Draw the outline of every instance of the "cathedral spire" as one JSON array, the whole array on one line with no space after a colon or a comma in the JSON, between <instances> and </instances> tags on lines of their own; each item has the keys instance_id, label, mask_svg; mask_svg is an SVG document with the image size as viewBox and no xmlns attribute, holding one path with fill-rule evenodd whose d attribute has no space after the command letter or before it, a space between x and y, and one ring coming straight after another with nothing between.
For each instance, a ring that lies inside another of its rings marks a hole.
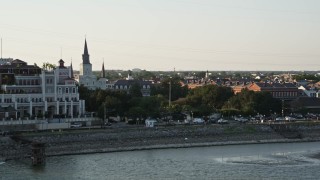
<instances>
[{"instance_id":1,"label":"cathedral spire","mask_svg":"<svg viewBox=\"0 0 320 180\"><path fill-rule=\"evenodd\" d=\"M85 38L85 41L84 52L82 56L83 62L83 64L90 64L89 53L88 54L87 42Z\"/></svg>"},{"instance_id":2,"label":"cathedral spire","mask_svg":"<svg viewBox=\"0 0 320 180\"><path fill-rule=\"evenodd\" d=\"M104 78L105 78L105 74L104 61L102 65L101 77Z\"/></svg>"},{"instance_id":3,"label":"cathedral spire","mask_svg":"<svg viewBox=\"0 0 320 180\"><path fill-rule=\"evenodd\" d=\"M73 69L72 62L71 60L70 71L71 71L70 74L70 78L74 78Z\"/></svg>"},{"instance_id":4,"label":"cathedral spire","mask_svg":"<svg viewBox=\"0 0 320 180\"><path fill-rule=\"evenodd\" d=\"M88 52L86 39L85 40L84 54L87 55L88 55Z\"/></svg>"}]
</instances>

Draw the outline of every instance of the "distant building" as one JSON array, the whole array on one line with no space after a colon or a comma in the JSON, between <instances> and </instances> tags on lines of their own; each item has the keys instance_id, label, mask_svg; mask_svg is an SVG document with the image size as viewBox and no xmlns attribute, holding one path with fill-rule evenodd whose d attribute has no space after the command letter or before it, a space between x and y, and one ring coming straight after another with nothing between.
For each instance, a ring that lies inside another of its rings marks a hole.
<instances>
[{"instance_id":1,"label":"distant building","mask_svg":"<svg viewBox=\"0 0 320 180\"><path fill-rule=\"evenodd\" d=\"M150 96L151 92L152 81L148 81L136 80L131 79L129 80L119 80L115 81L113 88L113 90L118 90L125 91L129 93L129 91L132 86L132 85L137 84L141 87L141 90L142 96Z\"/></svg>"},{"instance_id":2,"label":"distant building","mask_svg":"<svg viewBox=\"0 0 320 180\"><path fill-rule=\"evenodd\" d=\"M13 58L0 58L0 65L9 64L13 61Z\"/></svg>"},{"instance_id":3,"label":"distant building","mask_svg":"<svg viewBox=\"0 0 320 180\"><path fill-rule=\"evenodd\" d=\"M141 92L143 96L150 96L150 88L152 84L150 81L134 80L131 74L131 71L129 72L128 77L124 80L125 79L118 80L114 82L109 82L107 78L106 80L105 74L105 70L104 63L102 64L102 68L99 80L92 72L92 65L90 61L87 44L86 39L85 41L84 52L82 56L83 61L80 65L80 73L76 78L76 79L79 83L79 84L84 86L91 90L101 89L104 90L108 89L109 90L120 90L127 91L129 94L129 90L133 84L138 83L141 87ZM139 69L135 69L133 70L139 72Z\"/></svg>"},{"instance_id":4,"label":"distant building","mask_svg":"<svg viewBox=\"0 0 320 180\"><path fill-rule=\"evenodd\" d=\"M309 112L315 112L319 113L320 111L320 100L319 98L311 97L300 97L290 103L290 106L292 111L307 110Z\"/></svg>"},{"instance_id":5,"label":"distant building","mask_svg":"<svg viewBox=\"0 0 320 180\"><path fill-rule=\"evenodd\" d=\"M101 89L105 90L107 87L108 81L105 77L105 75L104 62L102 66L101 76L98 80L97 78L92 72L92 65L90 62L90 57L88 51L87 42L85 39L84 52L82 58L83 62L80 65L80 72L78 76L76 76L76 80L80 83L79 84L84 86L91 90L100 89Z\"/></svg>"},{"instance_id":6,"label":"distant building","mask_svg":"<svg viewBox=\"0 0 320 180\"><path fill-rule=\"evenodd\" d=\"M17 111L15 118L26 117L41 117L45 116L49 117L53 117L53 115L59 115L63 114L67 116L74 117L82 115L85 113L85 101L79 99L78 87L76 85L76 81L73 79L72 66L66 67L62 58L59 62L59 66L54 69L49 70L47 69L42 69L35 65L27 65L27 63L21 60L16 59L11 62L11 64L1 65L0 68L0 81L2 94L0 96L0 106L4 112L8 108L12 114L13 110L8 107L12 107Z\"/></svg>"},{"instance_id":7,"label":"distant building","mask_svg":"<svg viewBox=\"0 0 320 180\"><path fill-rule=\"evenodd\" d=\"M303 91L304 94L308 97L317 97L317 92L318 92L316 88L314 87L302 86L301 85L298 89L302 91Z\"/></svg>"},{"instance_id":8,"label":"distant building","mask_svg":"<svg viewBox=\"0 0 320 180\"><path fill-rule=\"evenodd\" d=\"M247 89L257 92L259 91L266 92L270 92L274 98L276 98L286 100L291 100L295 99L299 97L299 92L298 87L291 83L266 83L268 82L262 83L255 83L253 82L247 86Z\"/></svg>"}]
</instances>

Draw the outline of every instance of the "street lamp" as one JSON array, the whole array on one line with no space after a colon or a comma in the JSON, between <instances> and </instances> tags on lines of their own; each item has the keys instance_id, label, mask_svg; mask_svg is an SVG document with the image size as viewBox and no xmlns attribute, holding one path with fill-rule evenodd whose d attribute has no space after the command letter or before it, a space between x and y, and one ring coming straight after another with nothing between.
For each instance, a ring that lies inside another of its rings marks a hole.
<instances>
[{"instance_id":1,"label":"street lamp","mask_svg":"<svg viewBox=\"0 0 320 180\"><path fill-rule=\"evenodd\" d=\"M282 116L284 119L284 99L282 99Z\"/></svg>"},{"instance_id":2,"label":"street lamp","mask_svg":"<svg viewBox=\"0 0 320 180\"><path fill-rule=\"evenodd\" d=\"M192 123L193 121L193 112L191 111L192 118L191 116Z\"/></svg>"}]
</instances>

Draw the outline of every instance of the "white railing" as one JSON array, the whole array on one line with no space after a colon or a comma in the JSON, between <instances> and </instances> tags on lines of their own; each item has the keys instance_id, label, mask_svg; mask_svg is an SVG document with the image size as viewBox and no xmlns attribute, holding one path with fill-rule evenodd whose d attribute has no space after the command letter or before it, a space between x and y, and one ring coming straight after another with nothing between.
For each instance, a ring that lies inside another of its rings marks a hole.
<instances>
[{"instance_id":1,"label":"white railing","mask_svg":"<svg viewBox=\"0 0 320 180\"><path fill-rule=\"evenodd\" d=\"M11 119L13 120L0 120L0 125L18 125L31 124L35 124L48 123L48 120L19 120L15 120ZM66 118L60 119L62 124L63 123L78 122L86 122L98 120L100 119L96 117L84 117L82 118Z\"/></svg>"}]
</instances>

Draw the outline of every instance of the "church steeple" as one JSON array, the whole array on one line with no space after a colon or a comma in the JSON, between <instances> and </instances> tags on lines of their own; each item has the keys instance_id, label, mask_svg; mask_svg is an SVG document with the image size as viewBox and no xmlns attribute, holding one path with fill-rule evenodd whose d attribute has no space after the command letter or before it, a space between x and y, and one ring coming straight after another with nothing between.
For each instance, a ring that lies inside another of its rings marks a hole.
<instances>
[{"instance_id":1,"label":"church steeple","mask_svg":"<svg viewBox=\"0 0 320 180\"><path fill-rule=\"evenodd\" d=\"M74 78L73 71L72 61L71 60L70 71L71 71L70 74L70 78Z\"/></svg>"},{"instance_id":2,"label":"church steeple","mask_svg":"<svg viewBox=\"0 0 320 180\"><path fill-rule=\"evenodd\" d=\"M105 74L104 61L102 65L101 78L105 78Z\"/></svg>"},{"instance_id":3,"label":"church steeple","mask_svg":"<svg viewBox=\"0 0 320 180\"><path fill-rule=\"evenodd\" d=\"M82 56L83 62L83 64L91 64L90 61L88 51L86 39L85 40L84 52Z\"/></svg>"}]
</instances>

